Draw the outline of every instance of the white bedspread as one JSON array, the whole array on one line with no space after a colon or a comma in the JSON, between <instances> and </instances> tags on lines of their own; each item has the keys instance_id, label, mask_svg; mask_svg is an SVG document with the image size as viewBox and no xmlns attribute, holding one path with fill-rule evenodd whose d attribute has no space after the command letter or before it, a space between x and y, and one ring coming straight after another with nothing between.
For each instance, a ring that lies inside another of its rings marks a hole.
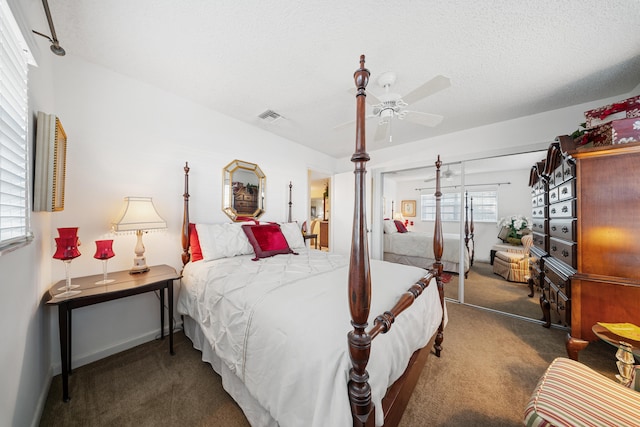
<instances>
[{"instance_id":1,"label":"white bedspread","mask_svg":"<svg viewBox=\"0 0 640 427\"><path fill-rule=\"evenodd\" d=\"M434 259L433 244L433 234L417 232L408 232L406 233L398 233L384 234L384 252L407 256ZM444 239L442 260L454 263L459 264L460 257L459 252L460 238L458 234L450 233L444 233L442 238ZM464 250L464 258L465 273L469 267L469 258L468 251Z\"/></svg>"},{"instance_id":2,"label":"white bedspread","mask_svg":"<svg viewBox=\"0 0 640 427\"><path fill-rule=\"evenodd\" d=\"M351 329L347 293L348 259L337 255L313 250L301 250L299 255L282 255L253 262L250 255L205 262L190 263L185 267L178 302L178 312L196 319L219 357L244 383L251 394L281 426L351 426L352 422L347 390L348 374L351 365L348 352L347 333ZM398 318L388 334L378 336L373 343L368 369L378 425L382 422L381 401L388 387L401 375L413 351L425 346L441 322L442 312L434 280L420 298ZM423 269L371 260L372 293L370 325L375 317L393 306L400 295L425 273Z\"/></svg>"}]
</instances>

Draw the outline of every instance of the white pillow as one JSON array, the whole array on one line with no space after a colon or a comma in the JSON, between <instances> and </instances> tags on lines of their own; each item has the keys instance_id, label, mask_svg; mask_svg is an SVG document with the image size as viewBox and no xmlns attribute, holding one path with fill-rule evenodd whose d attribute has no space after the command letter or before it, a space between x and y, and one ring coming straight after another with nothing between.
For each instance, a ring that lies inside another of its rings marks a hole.
<instances>
[{"instance_id":1,"label":"white pillow","mask_svg":"<svg viewBox=\"0 0 640 427\"><path fill-rule=\"evenodd\" d=\"M384 220L384 233L389 234L397 233L397 228L393 220Z\"/></svg>"},{"instance_id":2,"label":"white pillow","mask_svg":"<svg viewBox=\"0 0 640 427\"><path fill-rule=\"evenodd\" d=\"M253 249L247 237L242 228L243 223L225 223L223 224L196 224L196 228L204 261L227 258L242 255L253 254Z\"/></svg>"},{"instance_id":3,"label":"white pillow","mask_svg":"<svg viewBox=\"0 0 640 427\"><path fill-rule=\"evenodd\" d=\"M282 232L286 239L288 244L291 249L300 248L306 247L304 239L299 226L296 222L288 222L284 223L279 223Z\"/></svg>"}]
</instances>

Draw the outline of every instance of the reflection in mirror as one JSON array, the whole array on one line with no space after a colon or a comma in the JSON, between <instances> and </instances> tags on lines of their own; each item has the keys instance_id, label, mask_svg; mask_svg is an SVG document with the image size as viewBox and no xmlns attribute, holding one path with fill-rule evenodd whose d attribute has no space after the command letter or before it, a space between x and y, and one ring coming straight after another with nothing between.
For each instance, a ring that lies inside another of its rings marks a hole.
<instances>
[{"instance_id":1,"label":"reflection in mirror","mask_svg":"<svg viewBox=\"0 0 640 427\"><path fill-rule=\"evenodd\" d=\"M223 169L223 196L222 209L226 215L234 221L241 219L252 218L259 218L265 211L265 188L266 178L264 174L257 164L252 163L239 160L234 160Z\"/></svg>"},{"instance_id":2,"label":"reflection in mirror","mask_svg":"<svg viewBox=\"0 0 640 427\"><path fill-rule=\"evenodd\" d=\"M496 249L516 250L520 248L506 246L499 240L497 223L500 218L518 214L531 218L531 190L528 185L530 168L546 156L546 149L540 151L478 159L443 165L442 179L442 193L460 193L463 183L465 192L475 196L473 203L474 233L474 261L470 268L468 277L464 279L464 288L459 290L460 277L454 273L445 287L445 297L465 303L536 320L542 317L538 290L533 298L529 297L528 283L509 281L494 272L490 254ZM384 197L386 201L386 216L390 216L391 209L400 210L397 203L392 207L392 202L407 199L415 199L419 201L422 195L433 193L434 170L431 166L417 169L384 173ZM454 233L464 236L464 230L459 220L446 217L448 211L443 210L443 233ZM422 219L422 207L418 201L416 224L410 231L427 232L433 229L433 223ZM482 192L495 192L494 204L489 203L490 199L483 197ZM481 219L491 211L495 214L494 219ZM445 206L453 212L455 206ZM464 209L464 205L457 208Z\"/></svg>"}]
</instances>

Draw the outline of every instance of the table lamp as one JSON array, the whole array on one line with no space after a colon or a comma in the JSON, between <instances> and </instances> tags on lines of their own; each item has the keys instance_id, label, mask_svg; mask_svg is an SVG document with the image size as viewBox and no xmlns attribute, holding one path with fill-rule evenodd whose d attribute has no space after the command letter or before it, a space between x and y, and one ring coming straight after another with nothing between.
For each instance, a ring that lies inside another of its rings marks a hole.
<instances>
[{"instance_id":1,"label":"table lamp","mask_svg":"<svg viewBox=\"0 0 640 427\"><path fill-rule=\"evenodd\" d=\"M103 266L103 280L95 282L95 284L102 285L114 282L114 279L107 279L107 263L108 259L114 257L115 255L112 248L113 240L95 240L96 246L96 253L94 254L94 258L102 260Z\"/></svg>"},{"instance_id":2,"label":"table lamp","mask_svg":"<svg viewBox=\"0 0 640 427\"><path fill-rule=\"evenodd\" d=\"M54 296L57 298L66 298L80 293L82 291L76 290L72 290L70 274L70 264L73 259L81 255L77 247L79 244L79 238L72 233L77 232L77 228L75 228L75 232L71 233L70 229L58 229L60 234L62 237L55 238L56 244L56 251L53 256L54 259L59 259L63 261L65 265L66 286L58 289L65 291Z\"/></svg>"},{"instance_id":3,"label":"table lamp","mask_svg":"<svg viewBox=\"0 0 640 427\"><path fill-rule=\"evenodd\" d=\"M142 239L143 232L151 230L162 229L166 229L166 223L158 214L153 204L151 197L125 197L123 210L118 220L112 223L112 229L116 232L128 232L135 231L137 238L137 243L135 249L134 265L130 271L131 274L147 272L149 270L144 255L145 248Z\"/></svg>"}]
</instances>

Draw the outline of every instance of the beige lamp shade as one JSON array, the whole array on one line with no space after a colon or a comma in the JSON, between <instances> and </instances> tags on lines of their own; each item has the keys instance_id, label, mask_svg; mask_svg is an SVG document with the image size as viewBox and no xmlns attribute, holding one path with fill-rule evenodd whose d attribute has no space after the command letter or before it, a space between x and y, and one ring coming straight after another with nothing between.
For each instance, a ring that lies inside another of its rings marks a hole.
<instances>
[{"instance_id":1,"label":"beige lamp shade","mask_svg":"<svg viewBox=\"0 0 640 427\"><path fill-rule=\"evenodd\" d=\"M151 197L124 197L125 204L124 208L118 220L112 223L112 227L115 232L120 232L135 231L137 236L137 243L134 251L136 255L134 259L134 264L129 273L142 273L149 270L144 255L145 250L142 239L142 233L148 230L161 229L166 228L166 223L157 212L153 204Z\"/></svg>"},{"instance_id":2,"label":"beige lamp shade","mask_svg":"<svg viewBox=\"0 0 640 427\"><path fill-rule=\"evenodd\" d=\"M162 229L166 228L166 221L157 213L151 197L124 197L125 204L122 212L118 220L112 223L113 230L117 232L158 229Z\"/></svg>"}]
</instances>

